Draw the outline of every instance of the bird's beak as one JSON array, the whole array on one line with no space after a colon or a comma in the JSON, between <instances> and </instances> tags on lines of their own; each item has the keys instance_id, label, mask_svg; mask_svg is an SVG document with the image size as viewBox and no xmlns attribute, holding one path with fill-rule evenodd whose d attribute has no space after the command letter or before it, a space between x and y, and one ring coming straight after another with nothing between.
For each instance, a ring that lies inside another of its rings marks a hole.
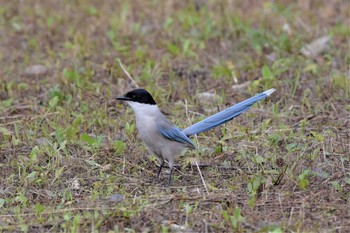
<instances>
[{"instance_id":1,"label":"bird's beak","mask_svg":"<svg viewBox=\"0 0 350 233\"><path fill-rule=\"evenodd\" d=\"M115 99L119 100L124 101L129 101L132 99L128 97L127 97L123 95L121 96L119 96Z\"/></svg>"}]
</instances>

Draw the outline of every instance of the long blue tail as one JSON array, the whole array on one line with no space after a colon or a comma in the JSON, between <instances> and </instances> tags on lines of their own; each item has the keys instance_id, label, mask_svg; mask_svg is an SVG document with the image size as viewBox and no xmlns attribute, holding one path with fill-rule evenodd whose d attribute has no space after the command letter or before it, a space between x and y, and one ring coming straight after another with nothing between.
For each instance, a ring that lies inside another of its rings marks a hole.
<instances>
[{"instance_id":1,"label":"long blue tail","mask_svg":"<svg viewBox=\"0 0 350 233\"><path fill-rule=\"evenodd\" d=\"M209 117L188 127L181 132L185 133L188 136L200 133L211 129L228 121L229 121L238 116L242 113L246 111L255 103L271 95L275 90L276 89L270 89L268 90L263 92L255 96L241 102L224 110Z\"/></svg>"}]
</instances>

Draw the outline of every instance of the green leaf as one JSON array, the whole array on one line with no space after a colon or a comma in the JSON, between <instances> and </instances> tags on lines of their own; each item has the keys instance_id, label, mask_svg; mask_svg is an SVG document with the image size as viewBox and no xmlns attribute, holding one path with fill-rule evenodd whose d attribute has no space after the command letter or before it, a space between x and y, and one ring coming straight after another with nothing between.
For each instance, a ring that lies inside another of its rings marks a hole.
<instances>
[{"instance_id":1,"label":"green leaf","mask_svg":"<svg viewBox=\"0 0 350 233\"><path fill-rule=\"evenodd\" d=\"M96 137L95 141L94 146L99 147L102 143L103 137L100 135Z\"/></svg>"},{"instance_id":2,"label":"green leaf","mask_svg":"<svg viewBox=\"0 0 350 233\"><path fill-rule=\"evenodd\" d=\"M187 40L184 41L183 46L183 51L186 55L188 53L190 48L191 42L191 41L187 39Z\"/></svg>"},{"instance_id":3,"label":"green leaf","mask_svg":"<svg viewBox=\"0 0 350 233\"><path fill-rule=\"evenodd\" d=\"M234 229L237 230L239 225L239 223L244 221L244 217L242 217L240 208L235 208L233 216L230 217L231 221L231 223Z\"/></svg>"},{"instance_id":4,"label":"green leaf","mask_svg":"<svg viewBox=\"0 0 350 233\"><path fill-rule=\"evenodd\" d=\"M331 183L334 189L338 191L342 190L341 189L341 186L338 181L332 181Z\"/></svg>"},{"instance_id":5,"label":"green leaf","mask_svg":"<svg viewBox=\"0 0 350 233\"><path fill-rule=\"evenodd\" d=\"M260 164L264 162L265 162L266 159L263 157L259 155L258 155L254 157L255 163Z\"/></svg>"},{"instance_id":6,"label":"green leaf","mask_svg":"<svg viewBox=\"0 0 350 233\"><path fill-rule=\"evenodd\" d=\"M5 199L0 198L0 208L1 208L5 205L6 201Z\"/></svg>"},{"instance_id":7,"label":"green leaf","mask_svg":"<svg viewBox=\"0 0 350 233\"><path fill-rule=\"evenodd\" d=\"M307 64L305 68L304 67L304 71L314 73L312 74L317 74L318 70L318 65L313 63L311 64Z\"/></svg>"},{"instance_id":8,"label":"green leaf","mask_svg":"<svg viewBox=\"0 0 350 233\"><path fill-rule=\"evenodd\" d=\"M59 145L59 150L64 150L66 147L67 140L62 141Z\"/></svg>"},{"instance_id":9,"label":"green leaf","mask_svg":"<svg viewBox=\"0 0 350 233\"><path fill-rule=\"evenodd\" d=\"M170 42L168 44L167 42L167 47L168 51L175 55L179 54L180 50L179 47L178 47L174 44Z\"/></svg>"},{"instance_id":10,"label":"green leaf","mask_svg":"<svg viewBox=\"0 0 350 233\"><path fill-rule=\"evenodd\" d=\"M30 162L34 163L37 162L37 155L39 151L39 147L37 146L35 146L30 153L29 158L30 156Z\"/></svg>"},{"instance_id":11,"label":"green leaf","mask_svg":"<svg viewBox=\"0 0 350 233\"><path fill-rule=\"evenodd\" d=\"M315 131L311 131L312 136L318 140L320 142L324 142L324 137L319 133Z\"/></svg>"},{"instance_id":12,"label":"green leaf","mask_svg":"<svg viewBox=\"0 0 350 233\"><path fill-rule=\"evenodd\" d=\"M241 210L239 208L235 208L234 212L234 216L237 218L239 218L241 215Z\"/></svg>"},{"instance_id":13,"label":"green leaf","mask_svg":"<svg viewBox=\"0 0 350 233\"><path fill-rule=\"evenodd\" d=\"M4 135L5 136L11 136L12 132L11 134L11 131L6 128L0 126L0 133Z\"/></svg>"},{"instance_id":14,"label":"green leaf","mask_svg":"<svg viewBox=\"0 0 350 233\"><path fill-rule=\"evenodd\" d=\"M37 173L38 172L34 171L32 172L26 176L26 179L33 181L35 178L37 174Z\"/></svg>"},{"instance_id":15,"label":"green leaf","mask_svg":"<svg viewBox=\"0 0 350 233\"><path fill-rule=\"evenodd\" d=\"M174 22L173 18L169 17L167 17L163 24L163 27L166 31Z\"/></svg>"},{"instance_id":16,"label":"green leaf","mask_svg":"<svg viewBox=\"0 0 350 233\"><path fill-rule=\"evenodd\" d=\"M23 204L27 203L28 199L22 194L24 193L20 193L19 195L15 197L15 201Z\"/></svg>"},{"instance_id":17,"label":"green leaf","mask_svg":"<svg viewBox=\"0 0 350 233\"><path fill-rule=\"evenodd\" d=\"M8 107L12 106L13 100L14 99L10 98L2 101L0 101L0 109L4 108L8 108Z\"/></svg>"},{"instance_id":18,"label":"green leaf","mask_svg":"<svg viewBox=\"0 0 350 233\"><path fill-rule=\"evenodd\" d=\"M350 185L350 178L349 177L345 177L344 180L344 182L348 185Z\"/></svg>"},{"instance_id":19,"label":"green leaf","mask_svg":"<svg viewBox=\"0 0 350 233\"><path fill-rule=\"evenodd\" d=\"M61 167L61 168L55 170L55 177L53 182L59 178L63 172L65 167Z\"/></svg>"},{"instance_id":20,"label":"green leaf","mask_svg":"<svg viewBox=\"0 0 350 233\"><path fill-rule=\"evenodd\" d=\"M93 146L93 145L95 142L95 138L92 137L85 133L81 135L80 140L87 143L89 146Z\"/></svg>"},{"instance_id":21,"label":"green leaf","mask_svg":"<svg viewBox=\"0 0 350 233\"><path fill-rule=\"evenodd\" d=\"M273 75L269 67L265 65L264 65L262 69L262 73L263 79L268 80L269 80L273 79Z\"/></svg>"},{"instance_id":22,"label":"green leaf","mask_svg":"<svg viewBox=\"0 0 350 233\"><path fill-rule=\"evenodd\" d=\"M116 153L120 155L120 154L124 154L126 146L126 145L123 141L119 140L117 141L115 141L112 146Z\"/></svg>"},{"instance_id":23,"label":"green leaf","mask_svg":"<svg viewBox=\"0 0 350 233\"><path fill-rule=\"evenodd\" d=\"M71 82L78 81L80 77L78 73L77 74L76 70L68 69L64 69L63 74L66 78L68 82Z\"/></svg>"},{"instance_id":24,"label":"green leaf","mask_svg":"<svg viewBox=\"0 0 350 233\"><path fill-rule=\"evenodd\" d=\"M51 28L54 22L53 18L50 16L47 18L47 22L46 22L48 27Z\"/></svg>"},{"instance_id":25,"label":"green leaf","mask_svg":"<svg viewBox=\"0 0 350 233\"><path fill-rule=\"evenodd\" d=\"M271 231L268 232L275 233L283 233L282 229L278 227L277 227Z\"/></svg>"},{"instance_id":26,"label":"green leaf","mask_svg":"<svg viewBox=\"0 0 350 233\"><path fill-rule=\"evenodd\" d=\"M38 214L39 213L40 214L41 213L45 210L45 206L39 203L34 206L34 207Z\"/></svg>"},{"instance_id":27,"label":"green leaf","mask_svg":"<svg viewBox=\"0 0 350 233\"><path fill-rule=\"evenodd\" d=\"M22 232L28 232L29 230L29 225L22 223L24 224L20 224L19 227L20 228Z\"/></svg>"},{"instance_id":28,"label":"green leaf","mask_svg":"<svg viewBox=\"0 0 350 233\"><path fill-rule=\"evenodd\" d=\"M127 135L130 136L135 132L135 124L129 124L128 121L125 125L125 130Z\"/></svg>"},{"instance_id":29,"label":"green leaf","mask_svg":"<svg viewBox=\"0 0 350 233\"><path fill-rule=\"evenodd\" d=\"M264 178L260 175L255 175L249 182L247 188L248 188L248 192L253 193L254 193L259 189L260 185L265 183L265 182Z\"/></svg>"},{"instance_id":30,"label":"green leaf","mask_svg":"<svg viewBox=\"0 0 350 233\"><path fill-rule=\"evenodd\" d=\"M21 31L22 27L20 23L16 22L12 22L11 24L13 28L17 31Z\"/></svg>"},{"instance_id":31,"label":"green leaf","mask_svg":"<svg viewBox=\"0 0 350 233\"><path fill-rule=\"evenodd\" d=\"M301 179L298 184L298 185L301 189L306 190L307 186L308 188L309 183L308 179Z\"/></svg>"},{"instance_id":32,"label":"green leaf","mask_svg":"<svg viewBox=\"0 0 350 233\"><path fill-rule=\"evenodd\" d=\"M91 160L87 160L86 158L85 162L90 165L92 166L101 167L101 165L96 162L97 161Z\"/></svg>"},{"instance_id":33,"label":"green leaf","mask_svg":"<svg viewBox=\"0 0 350 233\"><path fill-rule=\"evenodd\" d=\"M188 215L192 212L193 207L189 204L185 203L187 204L184 204L184 208L187 216Z\"/></svg>"},{"instance_id":34,"label":"green leaf","mask_svg":"<svg viewBox=\"0 0 350 233\"><path fill-rule=\"evenodd\" d=\"M68 141L70 142L72 140L77 139L78 128L71 126L73 127L68 127L66 130L66 136Z\"/></svg>"},{"instance_id":35,"label":"green leaf","mask_svg":"<svg viewBox=\"0 0 350 233\"><path fill-rule=\"evenodd\" d=\"M250 199L248 200L248 204L250 207L254 207L256 203L256 195L251 195Z\"/></svg>"},{"instance_id":36,"label":"green leaf","mask_svg":"<svg viewBox=\"0 0 350 233\"><path fill-rule=\"evenodd\" d=\"M54 96L51 100L50 98L49 105L52 109L53 108L56 106L59 101L59 100L58 96Z\"/></svg>"},{"instance_id":37,"label":"green leaf","mask_svg":"<svg viewBox=\"0 0 350 233\"><path fill-rule=\"evenodd\" d=\"M298 185L301 189L305 190L309 184L309 182L307 178L311 173L311 171L307 169L303 171L301 175L300 173L299 177L298 175L299 181Z\"/></svg>"},{"instance_id":38,"label":"green leaf","mask_svg":"<svg viewBox=\"0 0 350 233\"><path fill-rule=\"evenodd\" d=\"M226 210L222 210L222 215L224 219L228 222L229 220L229 216L227 211Z\"/></svg>"},{"instance_id":39,"label":"green leaf","mask_svg":"<svg viewBox=\"0 0 350 233\"><path fill-rule=\"evenodd\" d=\"M73 127L77 127L80 126L83 121L83 117L80 115L78 115L73 121L72 125Z\"/></svg>"},{"instance_id":40,"label":"green leaf","mask_svg":"<svg viewBox=\"0 0 350 233\"><path fill-rule=\"evenodd\" d=\"M312 172L308 169L307 169L303 171L302 174L299 175L299 179L301 180L307 178L311 173Z\"/></svg>"},{"instance_id":41,"label":"green leaf","mask_svg":"<svg viewBox=\"0 0 350 233\"><path fill-rule=\"evenodd\" d=\"M298 145L298 143L291 143L286 145L286 149L289 151L293 151L297 149Z\"/></svg>"},{"instance_id":42,"label":"green leaf","mask_svg":"<svg viewBox=\"0 0 350 233\"><path fill-rule=\"evenodd\" d=\"M79 225L81 217L80 215L76 215L75 217L74 215L73 222L71 232L79 232Z\"/></svg>"}]
</instances>

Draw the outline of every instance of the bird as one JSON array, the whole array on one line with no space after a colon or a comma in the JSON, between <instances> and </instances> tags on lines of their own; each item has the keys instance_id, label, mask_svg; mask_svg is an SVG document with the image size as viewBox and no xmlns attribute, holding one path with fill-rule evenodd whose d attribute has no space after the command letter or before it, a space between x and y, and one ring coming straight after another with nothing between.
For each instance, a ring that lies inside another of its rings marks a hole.
<instances>
[{"instance_id":1,"label":"bird","mask_svg":"<svg viewBox=\"0 0 350 233\"><path fill-rule=\"evenodd\" d=\"M146 89L138 88L128 92L122 96L118 96L116 99L120 101L125 101L133 110L136 117L136 125L140 138L142 139L150 153L156 156L160 164L157 174L158 179L165 163L167 160L170 171L168 178L167 185L170 186L172 181L172 177L175 161L178 156L180 156L185 149L196 149L196 147L189 137L196 134L207 131L227 122L238 116L249 109L256 102L264 99L272 94L276 89L273 88L258 94L223 110L192 125L182 130L173 125L162 113L151 94Z\"/></svg>"}]
</instances>

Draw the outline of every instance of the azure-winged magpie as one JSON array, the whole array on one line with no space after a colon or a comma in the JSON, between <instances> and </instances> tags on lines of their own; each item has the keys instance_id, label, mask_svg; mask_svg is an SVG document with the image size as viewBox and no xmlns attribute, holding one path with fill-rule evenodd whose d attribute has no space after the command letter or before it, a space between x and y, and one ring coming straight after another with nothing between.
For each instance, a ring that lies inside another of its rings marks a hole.
<instances>
[{"instance_id":1,"label":"azure-winged magpie","mask_svg":"<svg viewBox=\"0 0 350 233\"><path fill-rule=\"evenodd\" d=\"M150 153L155 155L160 160L161 164L158 171L157 176L158 178L166 160L168 161L170 172L168 180L168 185L171 184L173 168L175 159L187 148L194 149L196 148L192 141L188 137L211 129L233 119L249 109L254 103L263 99L271 95L276 89L270 89L241 102L215 114L184 129L184 130L179 129L169 122L159 109L155 101L149 92L143 89L135 89L128 92L125 95L117 97L117 100L126 101L133 110L136 116L136 125L141 138L145 143Z\"/></svg>"}]
</instances>

